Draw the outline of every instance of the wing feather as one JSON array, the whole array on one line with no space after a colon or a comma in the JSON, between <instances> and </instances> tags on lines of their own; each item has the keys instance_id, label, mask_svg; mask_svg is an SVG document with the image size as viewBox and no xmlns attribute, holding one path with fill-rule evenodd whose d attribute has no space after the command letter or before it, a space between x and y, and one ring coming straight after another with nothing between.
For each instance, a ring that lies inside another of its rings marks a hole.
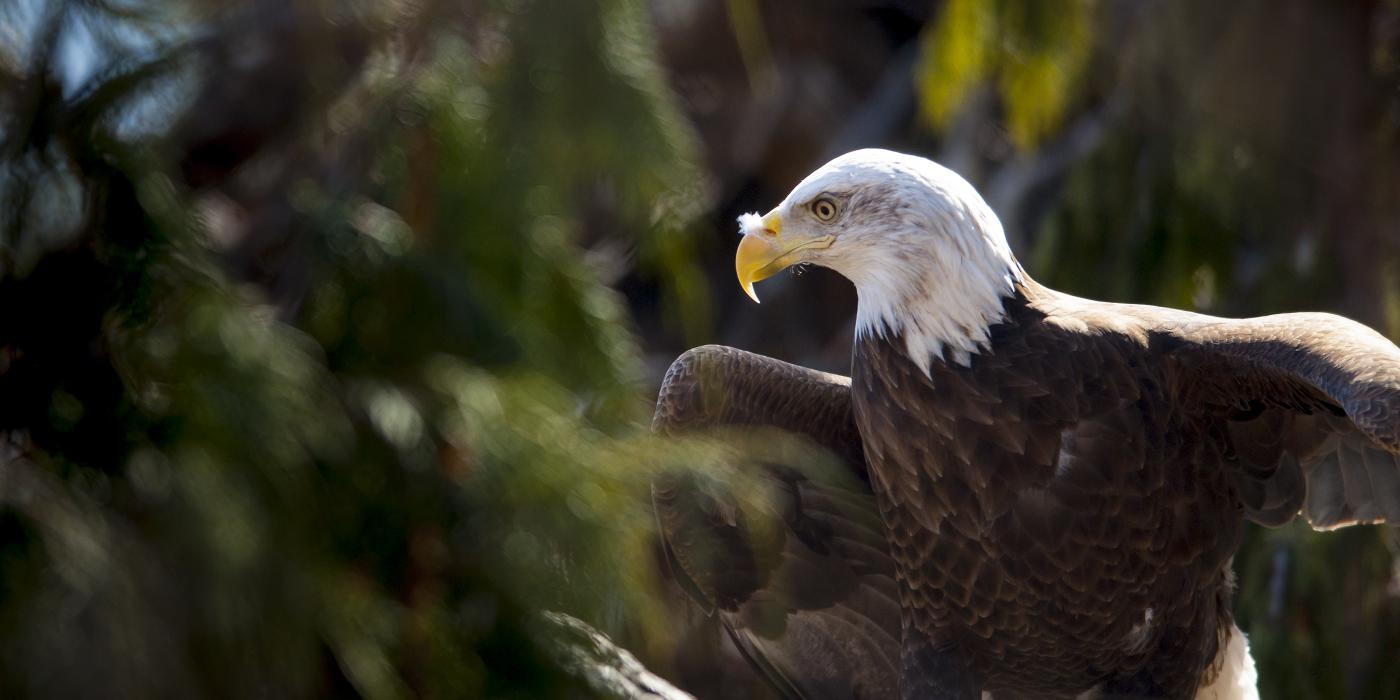
<instances>
[{"instance_id":1,"label":"wing feather","mask_svg":"<svg viewBox=\"0 0 1400 700\"><path fill-rule=\"evenodd\" d=\"M1267 525L1286 524L1299 509L1316 528L1325 529L1359 523L1400 522L1400 348L1370 328L1331 314L1303 313L1233 321L1184 315L1174 316L1163 335L1176 344L1169 353L1176 361L1186 402L1230 418L1230 436L1240 459L1239 490L1250 518Z\"/></svg>"},{"instance_id":2,"label":"wing feather","mask_svg":"<svg viewBox=\"0 0 1400 700\"><path fill-rule=\"evenodd\" d=\"M728 484L692 475L663 479L653 486L654 504L665 550L679 584L708 612L715 613L737 648L782 696L793 698L892 697L896 691L900 617L893 565L868 481L861 442L851 414L848 379L727 347L706 346L686 352L670 366L658 399L652 428L665 436L716 430L731 445L768 444L792 435L825 451L788 452L781 464L741 450L733 459L764 487L736 494Z\"/></svg>"}]
</instances>

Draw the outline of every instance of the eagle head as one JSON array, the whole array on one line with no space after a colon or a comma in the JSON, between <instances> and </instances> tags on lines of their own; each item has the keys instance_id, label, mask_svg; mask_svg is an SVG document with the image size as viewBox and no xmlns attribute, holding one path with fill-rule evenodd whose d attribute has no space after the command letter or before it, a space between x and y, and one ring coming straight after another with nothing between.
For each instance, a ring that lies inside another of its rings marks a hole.
<instances>
[{"instance_id":1,"label":"eagle head","mask_svg":"<svg viewBox=\"0 0 1400 700\"><path fill-rule=\"evenodd\" d=\"M853 282L859 295L856 333L902 339L909 356L927 372L933 358L968 364L971 356L986 347L989 328L1003 316L1004 299L1013 294L1024 273L1009 249L1000 221L970 183L951 170L925 158L878 149L863 149L839 156L803 179L779 205L765 215L745 214L739 218L742 239L736 255L736 271L742 289L757 302L753 284L795 264L810 263L835 270Z\"/></svg>"}]
</instances>

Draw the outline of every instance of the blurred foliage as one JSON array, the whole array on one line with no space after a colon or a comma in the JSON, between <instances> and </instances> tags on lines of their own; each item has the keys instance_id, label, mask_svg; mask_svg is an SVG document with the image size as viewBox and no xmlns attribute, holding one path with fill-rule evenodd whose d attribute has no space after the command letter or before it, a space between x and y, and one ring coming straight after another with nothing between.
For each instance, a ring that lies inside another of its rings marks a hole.
<instances>
[{"instance_id":1,"label":"blurred foliage","mask_svg":"<svg viewBox=\"0 0 1400 700\"><path fill-rule=\"evenodd\" d=\"M561 609L642 648L665 638L656 596L648 489L651 471L704 453L653 443L642 421L648 414L638 347L620 299L605 282L627 264L659 279L678 316L704 327L704 290L684 228L706 197L685 125L666 97L643 10L635 1L443 3L256 2L229 9L196 2L128 3L29 0L3 8L0 23L33 38L1 44L0 198L5 215L0 273L0 431L4 434L0 523L0 696L284 697L352 693L372 698L597 696L539 637L533 610Z\"/></svg>"},{"instance_id":2,"label":"blurred foliage","mask_svg":"<svg viewBox=\"0 0 1400 700\"><path fill-rule=\"evenodd\" d=\"M1383 296L1394 292L1380 279L1388 263L1400 257L1394 194L1400 186L1400 164L1394 144L1400 141L1400 115L1389 113L1371 97L1395 82L1378 66L1369 65L1369 50L1338 46L1356 41L1344 33L1375 21L1363 12L1343 12L1301 1L1291 8L1311 21L1280 23L1265 4L1251 3L1222 28L1205 37L1195 28L1220 23L1209 3L1182 3L1145 18L1159 28L1123 52L1119 89L1132 107L1113 127L1099 152L1070 171L1063 203L1041 236L1033 255L1050 282L1096 294L1232 314L1316 306L1319 300L1340 299L1346 312L1378 325L1386 323ZM1266 82L1260 73L1301 50L1333 57L1312 64L1308 80ZM1106 279L1084 269L1106 256L1114 275ZM1365 289L1365 299L1346 298L1349 289Z\"/></svg>"},{"instance_id":3,"label":"blurred foliage","mask_svg":"<svg viewBox=\"0 0 1400 700\"><path fill-rule=\"evenodd\" d=\"M981 84L990 83L1005 104L1007 128L1014 142L1023 149L1032 147L1058 127L1077 90L1092 48L1094 0L1046 0L1042 2L1022 2L1015 0L947 0L933 28L927 32L917 77L922 114L934 125L947 127Z\"/></svg>"},{"instance_id":4,"label":"blurred foliage","mask_svg":"<svg viewBox=\"0 0 1400 700\"><path fill-rule=\"evenodd\" d=\"M1249 545L1236 559L1240 586L1235 603L1241 626L1249 632L1252 651L1260 666L1261 698L1384 698L1400 696L1400 676L1394 667L1394 650L1400 647L1400 606L1396 605L1400 540L1394 527L1353 528L1331 533L1319 533L1300 522L1275 530L1251 528Z\"/></svg>"}]
</instances>

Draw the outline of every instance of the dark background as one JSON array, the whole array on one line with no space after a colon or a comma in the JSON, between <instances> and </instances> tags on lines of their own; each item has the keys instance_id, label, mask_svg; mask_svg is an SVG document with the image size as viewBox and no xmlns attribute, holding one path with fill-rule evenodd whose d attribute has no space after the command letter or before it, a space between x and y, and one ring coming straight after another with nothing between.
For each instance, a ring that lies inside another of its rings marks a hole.
<instances>
[{"instance_id":1,"label":"dark background","mask_svg":"<svg viewBox=\"0 0 1400 700\"><path fill-rule=\"evenodd\" d=\"M1340 312L1400 339L1400 5L1390 0L1159 1L433 0L410 1L8 0L0 8L0 695L7 697L547 697L598 696L551 652L536 610L567 610L607 632L659 673L699 696L732 697L766 692L713 627L665 579L654 552L646 485L658 469L715 465L715 445L657 443L645 429L656 384L670 360L689 346L718 341L835 372L847 369L855 299L849 283L820 268L765 281L761 307L747 301L732 278L737 214L770 209L805 173L848 149L877 145L931 156L971 179L1001 216L1014 250L1040 282L1080 295L1242 316L1302 309ZM1318 534L1300 525L1250 532L1238 559L1237 614L1253 645L1264 698L1400 697L1400 592L1393 529L1377 527Z\"/></svg>"}]
</instances>

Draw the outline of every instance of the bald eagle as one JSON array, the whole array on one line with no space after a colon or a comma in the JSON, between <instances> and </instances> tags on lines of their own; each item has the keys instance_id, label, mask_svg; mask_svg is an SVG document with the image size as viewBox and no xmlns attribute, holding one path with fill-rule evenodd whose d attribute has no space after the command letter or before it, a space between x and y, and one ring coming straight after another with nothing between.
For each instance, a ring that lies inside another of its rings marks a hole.
<instances>
[{"instance_id":1,"label":"bald eagle","mask_svg":"<svg viewBox=\"0 0 1400 700\"><path fill-rule=\"evenodd\" d=\"M836 455L850 472L846 481L775 468L769 514L781 519L783 538L756 538L744 510L734 508L729 495L666 482L654 487L655 506L672 564L695 598L716 612L740 649L785 695L796 697L1014 698L1049 697L1257 698L1247 642L1231 618L1232 561L1245 519L1276 527L1301 514L1317 529L1400 520L1400 349L1375 331L1338 316L1307 312L1233 321L1170 309L1084 300L1037 285L1013 256L998 219L968 181L928 159L881 150L860 150L837 158L805 178L772 212L743 215L735 268L742 288L757 301L752 284L797 263L833 268L854 283L859 299L850 378L824 374L734 349L710 346L690 351L673 363L660 392L654 426L664 434L715 426L766 426L802 435Z\"/></svg>"}]
</instances>

